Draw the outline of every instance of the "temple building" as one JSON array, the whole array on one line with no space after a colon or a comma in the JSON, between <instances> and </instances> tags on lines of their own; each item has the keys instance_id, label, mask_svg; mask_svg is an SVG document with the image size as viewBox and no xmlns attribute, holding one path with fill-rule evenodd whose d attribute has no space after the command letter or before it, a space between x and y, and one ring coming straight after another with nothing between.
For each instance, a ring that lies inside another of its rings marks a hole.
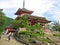
<instances>
[{"instance_id":1,"label":"temple building","mask_svg":"<svg viewBox=\"0 0 60 45\"><path fill-rule=\"evenodd\" d=\"M27 16L29 23L30 26L35 24L36 23L40 23L38 24L42 25L42 29L44 30L45 29L45 25L51 22L51 21L48 20L44 17L33 16L32 14L34 11L29 10L25 8L25 0L23 0L23 8L19 8L15 13L16 16L17 14L16 20L19 20L21 17L25 15L26 16ZM6 27L5 30L9 30L11 32L15 32L15 30L9 27Z\"/></svg>"},{"instance_id":2,"label":"temple building","mask_svg":"<svg viewBox=\"0 0 60 45\"><path fill-rule=\"evenodd\" d=\"M40 23L41 26L42 24L42 27L45 27L46 24L52 22L48 20L44 17L40 17L31 15L34 11L29 10L25 8L25 0L23 0L23 8L19 8L16 12L15 15L17 15L16 20L19 20L22 16L26 15L28 18L29 24L30 26L35 24L36 23Z\"/></svg>"},{"instance_id":3,"label":"temple building","mask_svg":"<svg viewBox=\"0 0 60 45\"><path fill-rule=\"evenodd\" d=\"M24 8L20 9L20 7L15 14L16 16L17 14L16 20L19 20L22 16L26 15L28 18L28 22L29 20L30 25L32 25L36 23L40 23L43 27L45 24L52 22L50 21L48 21L45 17L41 17L30 15L34 12L29 10L28 10Z\"/></svg>"}]
</instances>

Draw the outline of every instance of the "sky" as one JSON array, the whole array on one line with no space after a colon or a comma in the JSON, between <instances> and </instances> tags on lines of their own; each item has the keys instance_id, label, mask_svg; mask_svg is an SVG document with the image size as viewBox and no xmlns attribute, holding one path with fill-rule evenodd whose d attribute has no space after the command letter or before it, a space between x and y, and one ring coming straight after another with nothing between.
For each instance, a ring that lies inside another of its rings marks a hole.
<instances>
[{"instance_id":1,"label":"sky","mask_svg":"<svg viewBox=\"0 0 60 45\"><path fill-rule=\"evenodd\" d=\"M55 21L55 20L60 22L60 0L25 0L25 8L31 10L35 12L31 15L33 15L41 17L46 17L47 20ZM15 19L16 17L17 16L13 14L19 9L17 8L23 8L23 0L0 0L0 9L3 9L3 11L6 15L8 17Z\"/></svg>"}]
</instances>

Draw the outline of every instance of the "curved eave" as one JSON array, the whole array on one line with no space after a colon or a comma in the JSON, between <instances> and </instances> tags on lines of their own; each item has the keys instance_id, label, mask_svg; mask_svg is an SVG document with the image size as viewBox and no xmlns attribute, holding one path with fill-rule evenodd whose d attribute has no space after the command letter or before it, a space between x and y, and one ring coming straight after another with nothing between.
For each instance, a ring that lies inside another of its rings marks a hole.
<instances>
[{"instance_id":1,"label":"curved eave","mask_svg":"<svg viewBox=\"0 0 60 45\"><path fill-rule=\"evenodd\" d=\"M14 14L17 15L19 15L25 13L30 14L34 13L32 12L22 11L18 11Z\"/></svg>"},{"instance_id":2,"label":"curved eave","mask_svg":"<svg viewBox=\"0 0 60 45\"><path fill-rule=\"evenodd\" d=\"M16 15L20 15L22 13L32 14L34 11L30 11L26 9L21 9L19 8L15 14Z\"/></svg>"},{"instance_id":3,"label":"curved eave","mask_svg":"<svg viewBox=\"0 0 60 45\"><path fill-rule=\"evenodd\" d=\"M50 23L52 21L44 20L38 20L38 22L43 23Z\"/></svg>"}]
</instances>

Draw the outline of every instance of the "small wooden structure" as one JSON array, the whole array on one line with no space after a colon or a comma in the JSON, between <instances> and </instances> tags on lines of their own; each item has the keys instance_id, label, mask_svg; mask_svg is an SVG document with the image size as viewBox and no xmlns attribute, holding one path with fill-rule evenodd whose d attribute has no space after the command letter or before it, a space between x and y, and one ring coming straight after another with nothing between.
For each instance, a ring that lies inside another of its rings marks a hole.
<instances>
[{"instance_id":1,"label":"small wooden structure","mask_svg":"<svg viewBox=\"0 0 60 45\"><path fill-rule=\"evenodd\" d=\"M8 30L8 31L13 33L17 30L14 30L14 29L10 27L6 27L5 30L5 31Z\"/></svg>"}]
</instances>

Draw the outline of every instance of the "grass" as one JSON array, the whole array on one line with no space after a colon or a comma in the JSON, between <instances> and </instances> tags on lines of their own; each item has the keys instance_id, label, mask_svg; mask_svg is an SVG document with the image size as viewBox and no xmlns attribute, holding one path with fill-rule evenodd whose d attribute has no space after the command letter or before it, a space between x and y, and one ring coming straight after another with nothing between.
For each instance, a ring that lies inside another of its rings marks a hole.
<instances>
[{"instance_id":1,"label":"grass","mask_svg":"<svg viewBox=\"0 0 60 45\"><path fill-rule=\"evenodd\" d=\"M60 34L53 34L53 36L58 37L60 38Z\"/></svg>"},{"instance_id":2,"label":"grass","mask_svg":"<svg viewBox=\"0 0 60 45\"><path fill-rule=\"evenodd\" d=\"M47 42L51 43L52 41L52 40L45 38L44 38L39 39L43 42Z\"/></svg>"}]
</instances>

